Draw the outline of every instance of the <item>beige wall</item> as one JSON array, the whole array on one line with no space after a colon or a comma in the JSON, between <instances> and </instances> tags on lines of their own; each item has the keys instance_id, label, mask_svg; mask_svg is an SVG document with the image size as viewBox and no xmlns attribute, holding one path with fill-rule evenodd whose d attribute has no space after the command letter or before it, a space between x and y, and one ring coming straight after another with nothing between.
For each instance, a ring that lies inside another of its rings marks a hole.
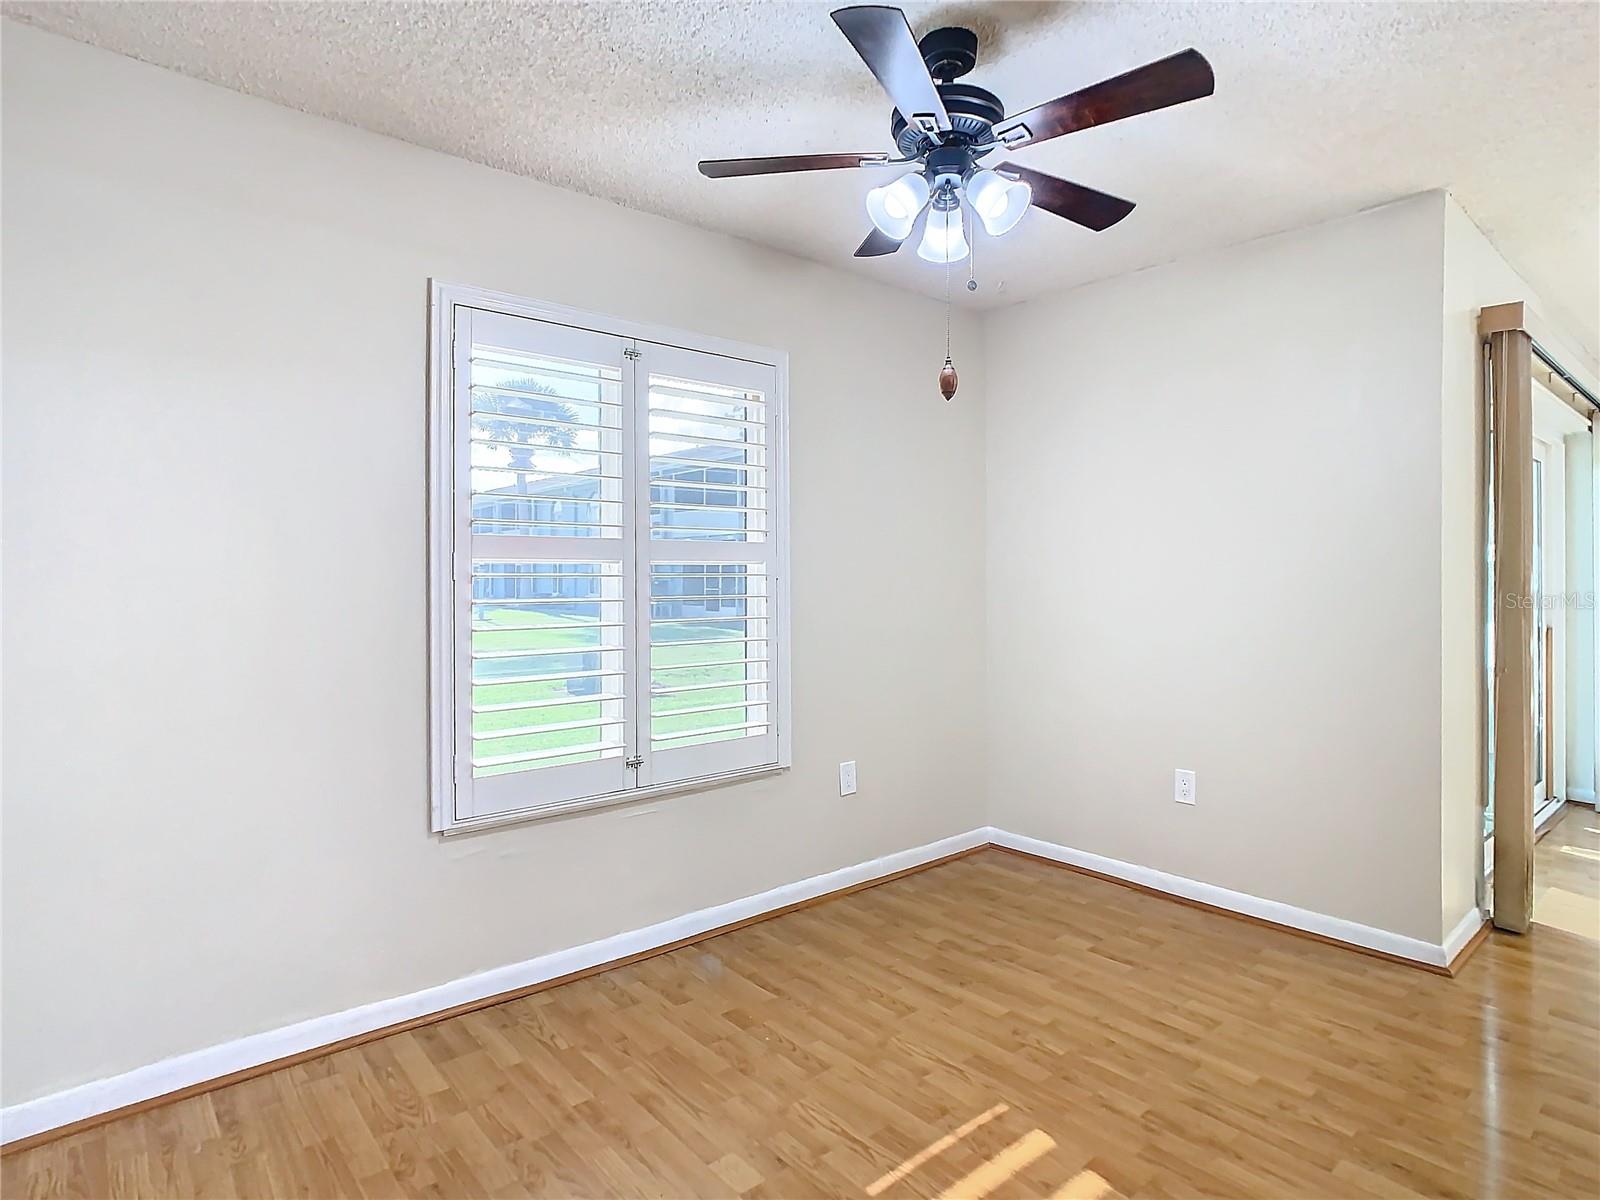
<instances>
[{"instance_id":1,"label":"beige wall","mask_svg":"<svg viewBox=\"0 0 1600 1200\"><path fill-rule=\"evenodd\" d=\"M983 367L975 323L959 318L954 336L963 389L949 405L935 391L943 344L942 306L799 260L342 127L8 23L4 26L4 1102L18 1101L210 1044L536 956L982 825L981 758ZM427 832L423 373L429 276L787 349L792 355L795 769L774 780L443 842ZM837 797L836 763L859 759L860 794Z\"/></svg>"},{"instance_id":2,"label":"beige wall","mask_svg":"<svg viewBox=\"0 0 1600 1200\"><path fill-rule=\"evenodd\" d=\"M1440 325L1442 198L1434 193L1350 218L1093 285L993 314L988 329L988 509L990 814L998 827L1432 942L1441 940ZM1173 769L1197 770L1197 806L1173 802Z\"/></svg>"},{"instance_id":3,"label":"beige wall","mask_svg":"<svg viewBox=\"0 0 1600 1200\"><path fill-rule=\"evenodd\" d=\"M1527 293L1452 198L1444 197L1441 214L1443 224L1441 374L1441 639L1450 650L1441 657L1441 682L1440 919L1445 929L1477 901L1485 778L1484 722L1486 715L1483 632L1484 610L1483 433L1483 373L1478 318L1481 307L1523 298Z\"/></svg>"}]
</instances>

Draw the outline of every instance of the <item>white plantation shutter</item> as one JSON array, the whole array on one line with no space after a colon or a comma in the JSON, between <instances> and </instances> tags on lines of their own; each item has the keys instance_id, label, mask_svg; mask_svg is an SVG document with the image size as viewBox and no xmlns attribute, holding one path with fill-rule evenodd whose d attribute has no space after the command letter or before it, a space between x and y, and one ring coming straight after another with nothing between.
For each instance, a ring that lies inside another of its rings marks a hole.
<instances>
[{"instance_id":1,"label":"white plantation shutter","mask_svg":"<svg viewBox=\"0 0 1600 1200\"><path fill-rule=\"evenodd\" d=\"M629 786L627 726L634 720L630 638L632 543L625 535L628 500L624 461L631 367L622 338L459 307L456 324L456 356L458 505L457 584L460 610L456 782L458 819L481 818L614 791Z\"/></svg>"},{"instance_id":2,"label":"white plantation shutter","mask_svg":"<svg viewBox=\"0 0 1600 1200\"><path fill-rule=\"evenodd\" d=\"M645 783L664 783L747 769L778 760L773 696L776 547L770 526L774 463L772 419L776 374L772 366L652 345L643 357L644 423L648 446L635 465L639 487L648 489L648 519L635 530L641 574L648 570L649 619L642 612L638 644L649 648L648 735L641 772Z\"/></svg>"},{"instance_id":3,"label":"white plantation shutter","mask_svg":"<svg viewBox=\"0 0 1600 1200\"><path fill-rule=\"evenodd\" d=\"M776 365L468 303L437 295L434 433L434 752L436 829L622 800L646 791L785 764L782 515L783 432Z\"/></svg>"}]
</instances>

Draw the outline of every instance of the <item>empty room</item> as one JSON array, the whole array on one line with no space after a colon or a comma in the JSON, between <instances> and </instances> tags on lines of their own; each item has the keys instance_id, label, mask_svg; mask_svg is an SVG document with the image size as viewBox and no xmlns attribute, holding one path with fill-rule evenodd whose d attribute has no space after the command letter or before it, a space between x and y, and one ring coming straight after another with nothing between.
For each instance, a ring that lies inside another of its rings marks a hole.
<instances>
[{"instance_id":1,"label":"empty room","mask_svg":"<svg viewBox=\"0 0 1600 1200\"><path fill-rule=\"evenodd\" d=\"M4 0L0 5L0 1190L7 1198L474 1197L1028 1200L1600 1196L1600 817L1596 814L1600 453L1600 3L935 3Z\"/></svg>"}]
</instances>

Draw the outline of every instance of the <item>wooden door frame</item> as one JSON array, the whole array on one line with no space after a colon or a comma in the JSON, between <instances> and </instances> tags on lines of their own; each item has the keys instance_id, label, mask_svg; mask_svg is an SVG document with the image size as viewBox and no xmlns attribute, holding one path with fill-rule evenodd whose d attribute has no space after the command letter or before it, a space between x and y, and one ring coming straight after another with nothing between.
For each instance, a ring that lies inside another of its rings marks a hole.
<instances>
[{"instance_id":1,"label":"wooden door frame","mask_svg":"<svg viewBox=\"0 0 1600 1200\"><path fill-rule=\"evenodd\" d=\"M1519 933L1528 930L1532 913L1532 760L1534 737L1532 702L1533 675L1529 653L1534 614L1531 607L1533 514L1531 339L1524 328L1499 329L1487 333L1489 430L1486 444L1491 463L1494 563L1492 631L1494 650L1492 683L1494 766L1492 778L1494 809L1492 916L1496 927Z\"/></svg>"}]
</instances>

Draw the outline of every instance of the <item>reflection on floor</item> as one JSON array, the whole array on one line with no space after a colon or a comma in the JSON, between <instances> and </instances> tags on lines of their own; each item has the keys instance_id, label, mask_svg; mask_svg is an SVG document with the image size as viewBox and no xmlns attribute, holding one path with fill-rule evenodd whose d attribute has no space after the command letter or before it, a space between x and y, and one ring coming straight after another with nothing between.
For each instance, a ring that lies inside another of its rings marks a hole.
<instances>
[{"instance_id":1,"label":"reflection on floor","mask_svg":"<svg viewBox=\"0 0 1600 1200\"><path fill-rule=\"evenodd\" d=\"M1557 928L1491 936L1454 980L1228 918L991 849L962 860L549 991L402 1033L107 1124L0 1160L4 1196L647 1197L1059 1200L1219 1196L1293 1200L1402 1196L1590 1197L1600 1195L1599 945Z\"/></svg>"},{"instance_id":2,"label":"reflection on floor","mask_svg":"<svg viewBox=\"0 0 1600 1200\"><path fill-rule=\"evenodd\" d=\"M1570 803L1536 846L1534 876L1535 893L1533 921L1538 924L1559 928L1600 943L1600 817L1593 808Z\"/></svg>"}]
</instances>

